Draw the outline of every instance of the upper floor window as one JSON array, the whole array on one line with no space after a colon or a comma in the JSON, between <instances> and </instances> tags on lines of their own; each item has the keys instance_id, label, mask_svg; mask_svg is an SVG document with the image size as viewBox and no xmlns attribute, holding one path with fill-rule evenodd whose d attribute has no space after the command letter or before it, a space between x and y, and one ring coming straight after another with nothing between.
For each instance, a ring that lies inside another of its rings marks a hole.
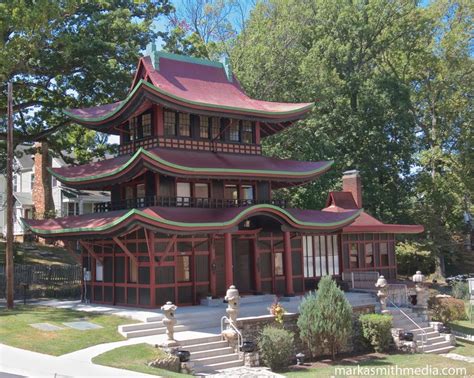
<instances>
[{"instance_id":1,"label":"upper floor window","mask_svg":"<svg viewBox=\"0 0 474 378\"><path fill-rule=\"evenodd\" d=\"M167 136L173 136L177 134L176 125L176 113L172 111L164 111L164 134Z\"/></svg>"},{"instance_id":2,"label":"upper floor window","mask_svg":"<svg viewBox=\"0 0 474 378\"><path fill-rule=\"evenodd\" d=\"M215 117L212 117L211 120L211 128L210 126L211 132L211 139L220 139L221 128L220 127L220 119Z\"/></svg>"},{"instance_id":3,"label":"upper floor window","mask_svg":"<svg viewBox=\"0 0 474 378\"><path fill-rule=\"evenodd\" d=\"M143 114L141 118L142 128L143 137L147 137L152 135L152 120L151 113L146 113L148 114Z\"/></svg>"},{"instance_id":4,"label":"upper floor window","mask_svg":"<svg viewBox=\"0 0 474 378\"><path fill-rule=\"evenodd\" d=\"M179 135L181 136L190 137L191 135L191 131L190 114L184 113L179 113Z\"/></svg>"},{"instance_id":5,"label":"upper floor window","mask_svg":"<svg viewBox=\"0 0 474 378\"><path fill-rule=\"evenodd\" d=\"M200 122L199 129L199 137L204 139L208 139L209 137L209 117L204 116L200 116L199 118Z\"/></svg>"},{"instance_id":6,"label":"upper floor window","mask_svg":"<svg viewBox=\"0 0 474 378\"><path fill-rule=\"evenodd\" d=\"M239 122L235 120L230 120L231 123L229 127L229 139L230 141L239 142L240 140L240 131Z\"/></svg>"},{"instance_id":7,"label":"upper floor window","mask_svg":"<svg viewBox=\"0 0 474 378\"><path fill-rule=\"evenodd\" d=\"M126 134L126 141L132 141L141 139L152 135L152 113L146 113L141 115L131 118L125 128Z\"/></svg>"},{"instance_id":8,"label":"upper floor window","mask_svg":"<svg viewBox=\"0 0 474 378\"><path fill-rule=\"evenodd\" d=\"M241 138L242 143L246 143L249 144L254 142L253 139L253 126L251 121L242 121L242 127Z\"/></svg>"}]
</instances>

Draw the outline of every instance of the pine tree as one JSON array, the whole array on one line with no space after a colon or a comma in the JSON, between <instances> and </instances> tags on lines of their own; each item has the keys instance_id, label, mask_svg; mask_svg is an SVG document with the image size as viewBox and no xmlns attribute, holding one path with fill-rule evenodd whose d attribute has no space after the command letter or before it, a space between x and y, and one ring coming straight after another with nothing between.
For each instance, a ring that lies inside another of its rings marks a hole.
<instances>
[{"instance_id":1,"label":"pine tree","mask_svg":"<svg viewBox=\"0 0 474 378\"><path fill-rule=\"evenodd\" d=\"M327 348L329 349L334 361L337 351L341 349L350 337L352 330L352 308L344 294L337 286L334 280L330 276L326 276L321 279L317 293L312 292L306 296L300 306L300 315L297 322L300 332L300 337L308 346L313 356Z\"/></svg>"}]
</instances>

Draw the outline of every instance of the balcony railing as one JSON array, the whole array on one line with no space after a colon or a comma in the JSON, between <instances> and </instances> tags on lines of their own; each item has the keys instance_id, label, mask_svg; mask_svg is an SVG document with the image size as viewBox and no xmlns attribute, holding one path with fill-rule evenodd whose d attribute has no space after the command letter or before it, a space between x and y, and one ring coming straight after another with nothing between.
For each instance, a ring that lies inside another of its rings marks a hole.
<instances>
[{"instance_id":1,"label":"balcony railing","mask_svg":"<svg viewBox=\"0 0 474 378\"><path fill-rule=\"evenodd\" d=\"M124 200L113 202L96 203L94 210L96 213L127 209L140 208L155 206L168 207L181 207L204 208L219 208L242 207L260 204L270 204L282 207L286 207L286 200L277 199L267 200L245 199L236 200L232 199L201 198L189 197L175 197L153 196L144 197Z\"/></svg>"}]
</instances>

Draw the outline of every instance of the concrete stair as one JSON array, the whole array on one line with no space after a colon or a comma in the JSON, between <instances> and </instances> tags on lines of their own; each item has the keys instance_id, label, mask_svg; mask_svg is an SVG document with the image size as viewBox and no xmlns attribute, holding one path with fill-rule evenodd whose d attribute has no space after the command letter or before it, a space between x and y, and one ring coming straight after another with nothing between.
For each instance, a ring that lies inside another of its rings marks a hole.
<instances>
[{"instance_id":1,"label":"concrete stair","mask_svg":"<svg viewBox=\"0 0 474 378\"><path fill-rule=\"evenodd\" d=\"M180 341L181 349L190 351L191 355L190 361L194 363L194 369L197 374L205 374L212 373L219 370L234 367L243 366L244 361L240 359L239 354L234 352L227 342L223 340L219 334L215 336L211 336Z\"/></svg>"},{"instance_id":2,"label":"concrete stair","mask_svg":"<svg viewBox=\"0 0 474 378\"><path fill-rule=\"evenodd\" d=\"M138 337L158 335L165 334L166 330L161 321L154 321L152 322L145 322L141 323L124 325L118 326L118 332L123 336L128 339ZM177 332L186 330L186 327L182 325L176 325L174 328L176 333Z\"/></svg>"},{"instance_id":3,"label":"concrete stair","mask_svg":"<svg viewBox=\"0 0 474 378\"><path fill-rule=\"evenodd\" d=\"M439 354L448 352L455 348L451 343L452 342L448 340L431 326L423 317L409 308L403 308L403 312L409 316L416 324L416 325L405 316L399 309L389 308L390 313L393 317L392 324L393 328L401 328L414 334L414 341L416 342L418 350L423 353Z\"/></svg>"}]
</instances>

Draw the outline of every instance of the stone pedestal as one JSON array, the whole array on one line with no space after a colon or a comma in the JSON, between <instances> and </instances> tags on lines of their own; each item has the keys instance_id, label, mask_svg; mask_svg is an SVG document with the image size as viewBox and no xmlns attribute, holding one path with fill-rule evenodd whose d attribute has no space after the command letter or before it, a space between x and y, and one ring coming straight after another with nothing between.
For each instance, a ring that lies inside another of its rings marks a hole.
<instances>
[{"instance_id":1,"label":"stone pedestal","mask_svg":"<svg viewBox=\"0 0 474 378\"><path fill-rule=\"evenodd\" d=\"M194 373L194 362L189 361L187 362L181 362L180 367L180 373L185 374L193 375Z\"/></svg>"},{"instance_id":2,"label":"stone pedestal","mask_svg":"<svg viewBox=\"0 0 474 378\"><path fill-rule=\"evenodd\" d=\"M241 358L243 353L244 366L249 367L259 367L259 356L258 352L242 353L241 351Z\"/></svg>"}]
</instances>

